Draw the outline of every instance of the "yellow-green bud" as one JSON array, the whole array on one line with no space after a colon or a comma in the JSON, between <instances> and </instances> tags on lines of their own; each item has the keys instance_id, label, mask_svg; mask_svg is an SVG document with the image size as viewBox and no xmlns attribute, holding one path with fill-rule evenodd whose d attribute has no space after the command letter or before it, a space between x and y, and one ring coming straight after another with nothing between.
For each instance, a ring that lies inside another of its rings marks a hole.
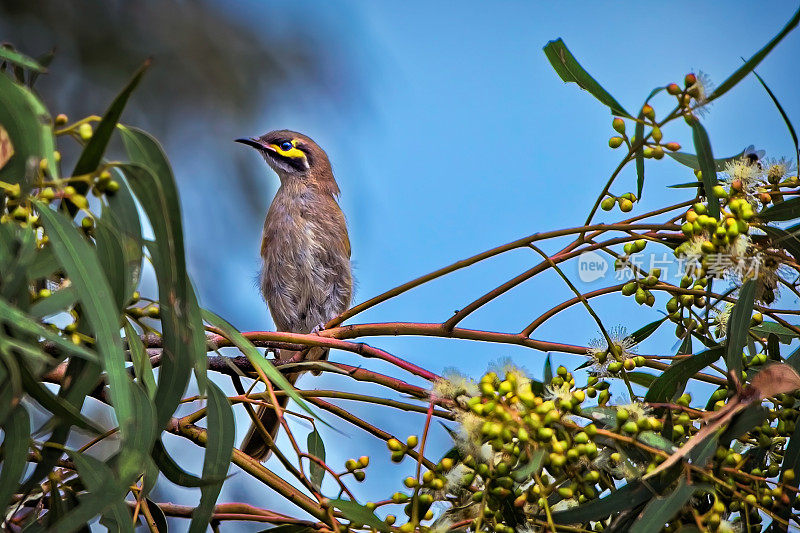
<instances>
[{"instance_id":1,"label":"yellow-green bud","mask_svg":"<svg viewBox=\"0 0 800 533\"><path fill-rule=\"evenodd\" d=\"M91 123L84 123L79 126L78 131L79 135L84 141L88 141L92 137L93 133L93 129Z\"/></svg>"}]
</instances>

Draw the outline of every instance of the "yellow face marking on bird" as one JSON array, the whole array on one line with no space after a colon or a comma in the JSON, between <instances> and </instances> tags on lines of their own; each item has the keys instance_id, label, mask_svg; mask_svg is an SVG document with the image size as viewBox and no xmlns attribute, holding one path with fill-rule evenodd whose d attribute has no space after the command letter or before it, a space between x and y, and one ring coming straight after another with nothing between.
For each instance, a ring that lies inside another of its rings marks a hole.
<instances>
[{"instance_id":1,"label":"yellow face marking on bird","mask_svg":"<svg viewBox=\"0 0 800 533\"><path fill-rule=\"evenodd\" d=\"M280 145L276 144L271 144L270 146L275 149L277 153L284 157L295 159L301 159L301 160L306 158L304 152L296 147L297 140L290 141L291 146L292 147L288 149L284 149L287 142L281 143Z\"/></svg>"}]
</instances>

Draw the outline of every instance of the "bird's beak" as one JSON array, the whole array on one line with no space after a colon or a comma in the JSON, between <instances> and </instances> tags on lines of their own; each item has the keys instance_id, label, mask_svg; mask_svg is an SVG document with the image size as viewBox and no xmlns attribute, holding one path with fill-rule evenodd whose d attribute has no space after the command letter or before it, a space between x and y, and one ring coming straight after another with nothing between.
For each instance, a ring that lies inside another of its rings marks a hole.
<instances>
[{"instance_id":1,"label":"bird's beak","mask_svg":"<svg viewBox=\"0 0 800 533\"><path fill-rule=\"evenodd\" d=\"M235 139L235 141L249 146L259 150L266 150L274 152L275 151L271 146L267 144L263 144L262 142L255 138L238 138L240 139Z\"/></svg>"}]
</instances>

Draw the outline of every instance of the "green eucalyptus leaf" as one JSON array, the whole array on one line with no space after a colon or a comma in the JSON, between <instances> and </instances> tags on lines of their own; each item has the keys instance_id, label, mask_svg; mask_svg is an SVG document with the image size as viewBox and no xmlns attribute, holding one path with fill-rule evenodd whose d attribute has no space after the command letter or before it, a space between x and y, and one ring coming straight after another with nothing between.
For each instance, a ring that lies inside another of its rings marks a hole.
<instances>
[{"instance_id":1,"label":"green eucalyptus leaf","mask_svg":"<svg viewBox=\"0 0 800 533\"><path fill-rule=\"evenodd\" d=\"M753 404L744 409L743 411L735 416L721 435L719 440L724 444L729 442L743 435L762 423L766 418L769 412L767 408L759 404Z\"/></svg>"},{"instance_id":2,"label":"green eucalyptus leaf","mask_svg":"<svg viewBox=\"0 0 800 533\"><path fill-rule=\"evenodd\" d=\"M105 431L88 419L75 407L63 398L57 396L30 374L27 368L23 365L20 369L22 384L27 394L44 408L55 416L60 418L62 422L84 429L98 435Z\"/></svg>"},{"instance_id":3,"label":"green eucalyptus leaf","mask_svg":"<svg viewBox=\"0 0 800 533\"><path fill-rule=\"evenodd\" d=\"M75 289L84 314L95 335L97 348L107 377L111 402L124 437L128 437L135 429L135 421L132 416L133 410L133 403L130 380L125 365L125 359L120 332L119 312L114 308L111 290L102 272L100 263L94 250L81 235L70 219L63 214L52 210L46 205L36 202L37 210L59 261Z\"/></svg>"},{"instance_id":4,"label":"green eucalyptus leaf","mask_svg":"<svg viewBox=\"0 0 800 533\"><path fill-rule=\"evenodd\" d=\"M709 138L707 133L699 120L695 118L690 123L693 133L693 139L695 148L698 154L698 159L704 187L704 193L708 202L708 215L718 220L720 219L720 213L719 200L714 192L713 188L718 184L715 163Z\"/></svg>"},{"instance_id":5,"label":"green eucalyptus leaf","mask_svg":"<svg viewBox=\"0 0 800 533\"><path fill-rule=\"evenodd\" d=\"M670 522L673 518L686 504L695 492L699 490L709 490L710 487L702 485L688 485L684 477L675 489L668 496L654 498L643 510L640 517L633 525L630 530L631 533L648 533L654 531L660 531L666 523Z\"/></svg>"},{"instance_id":6,"label":"green eucalyptus leaf","mask_svg":"<svg viewBox=\"0 0 800 533\"><path fill-rule=\"evenodd\" d=\"M754 75L765 90L776 107L784 122L788 129L794 145L796 153L796 161L797 165L800 165L800 143L798 140L798 136L792 123L776 96L770 89L762 78L753 70Z\"/></svg>"},{"instance_id":7,"label":"green eucalyptus leaf","mask_svg":"<svg viewBox=\"0 0 800 533\"><path fill-rule=\"evenodd\" d=\"M125 292L125 260L122 245L122 237L112 224L100 217L96 221L94 231L97 255L113 296L113 301L119 313L123 310L129 299Z\"/></svg>"},{"instance_id":8,"label":"green eucalyptus leaf","mask_svg":"<svg viewBox=\"0 0 800 533\"><path fill-rule=\"evenodd\" d=\"M546 356L544 367L543 376L543 383L548 383L548 384L552 381L553 377L551 358L551 354L549 352Z\"/></svg>"},{"instance_id":9,"label":"green eucalyptus leaf","mask_svg":"<svg viewBox=\"0 0 800 533\"><path fill-rule=\"evenodd\" d=\"M40 324L33 318L27 315L0 297L0 322L12 327L14 331L41 338L57 346L64 354L81 358L93 361L99 361L97 354L91 350L80 345L76 345L69 340L62 337L52 330Z\"/></svg>"},{"instance_id":10,"label":"green eucalyptus leaf","mask_svg":"<svg viewBox=\"0 0 800 533\"><path fill-rule=\"evenodd\" d=\"M760 50L755 54L713 91L708 98L709 103L729 90L754 69L779 42L792 30L797 26L800 21L800 9L798 9L793 16L782 30Z\"/></svg>"},{"instance_id":11,"label":"green eucalyptus leaf","mask_svg":"<svg viewBox=\"0 0 800 533\"><path fill-rule=\"evenodd\" d=\"M58 166L55 157L55 144L50 116L46 109L31 91L11 80L8 76L0 74L0 100L3 104L0 108L0 123L7 132L15 152L4 166L0 167L0 180L13 184L23 184L23 191L27 191L31 184L25 180L29 177L29 166L38 165L40 160L47 160L48 169L54 179L59 177Z\"/></svg>"},{"instance_id":12,"label":"green eucalyptus leaf","mask_svg":"<svg viewBox=\"0 0 800 533\"><path fill-rule=\"evenodd\" d=\"M138 287L142 269L143 251L143 241L140 217L133 194L125 176L122 172L115 168L111 171L114 179L119 185L119 190L112 195L106 195L108 210L104 205L103 209L102 218L110 223L121 236L121 244L125 263L124 294L127 302Z\"/></svg>"},{"instance_id":13,"label":"green eucalyptus leaf","mask_svg":"<svg viewBox=\"0 0 800 533\"><path fill-rule=\"evenodd\" d=\"M552 513L552 519L557 524L576 524L594 520L604 519L609 516L624 510L635 507L651 499L654 491L662 490L668 484L660 479L654 479L644 483L640 480L633 480L609 495L602 498L589 501L580 506Z\"/></svg>"},{"instance_id":14,"label":"green eucalyptus leaf","mask_svg":"<svg viewBox=\"0 0 800 533\"><path fill-rule=\"evenodd\" d=\"M160 438L155 441L152 451L152 458L162 474L170 481L175 484L184 487L201 487L219 480L208 481L207 482L200 478L183 470L172 458L169 454Z\"/></svg>"},{"instance_id":15,"label":"green eucalyptus leaf","mask_svg":"<svg viewBox=\"0 0 800 533\"><path fill-rule=\"evenodd\" d=\"M726 361L728 370L736 373L737 378L741 379L742 365L742 355L748 334L754 304L755 294L755 285L753 280L748 280L741 286L739 297L735 304L728 322L726 341Z\"/></svg>"},{"instance_id":16,"label":"green eucalyptus leaf","mask_svg":"<svg viewBox=\"0 0 800 533\"><path fill-rule=\"evenodd\" d=\"M34 71L42 73L47 69L35 60L17 51L0 45L0 61L8 62L25 68Z\"/></svg>"},{"instance_id":17,"label":"green eucalyptus leaf","mask_svg":"<svg viewBox=\"0 0 800 533\"><path fill-rule=\"evenodd\" d=\"M645 169L644 158L644 146L643 142L644 136L644 106L640 112L634 129L634 133L637 144L641 143L635 154L635 163L637 175L637 198L641 201L645 177L644 173ZM665 89L665 87L659 87L652 90L645 101L645 106L659 92Z\"/></svg>"},{"instance_id":18,"label":"green eucalyptus leaf","mask_svg":"<svg viewBox=\"0 0 800 533\"><path fill-rule=\"evenodd\" d=\"M639 344L645 340L655 332L667 319L667 316L658 320L652 322L642 327L634 332L629 336L634 344Z\"/></svg>"},{"instance_id":19,"label":"green eucalyptus leaf","mask_svg":"<svg viewBox=\"0 0 800 533\"><path fill-rule=\"evenodd\" d=\"M245 355L253 366L259 368L276 386L282 390L303 409L314 417L319 418L310 408L305 400L298 394L293 386L277 368L268 360L260 354L253 344L229 323L209 310L201 310L203 319L210 324L223 332L226 337Z\"/></svg>"},{"instance_id":20,"label":"green eucalyptus leaf","mask_svg":"<svg viewBox=\"0 0 800 533\"><path fill-rule=\"evenodd\" d=\"M547 451L542 448L540 449L536 449L532 452L528 463L520 468L514 470L511 474L515 481L522 483L532 477L534 473L538 473L542 467Z\"/></svg>"},{"instance_id":21,"label":"green eucalyptus leaf","mask_svg":"<svg viewBox=\"0 0 800 533\"><path fill-rule=\"evenodd\" d=\"M591 94L602 103L610 108L612 114L632 118L628 112L581 66L560 38L548 43L543 50L551 65L562 80L567 83L573 82Z\"/></svg>"},{"instance_id":22,"label":"green eucalyptus leaf","mask_svg":"<svg viewBox=\"0 0 800 533\"><path fill-rule=\"evenodd\" d=\"M704 368L718 360L723 354L723 347L716 347L679 360L673 363L659 376L654 380L645 396L645 401L657 403L670 401L677 392L682 389L685 383Z\"/></svg>"},{"instance_id":23,"label":"green eucalyptus leaf","mask_svg":"<svg viewBox=\"0 0 800 533\"><path fill-rule=\"evenodd\" d=\"M673 442L667 439L660 434L650 431L645 431L637 434L637 440L647 445L667 452L671 454L676 450L676 448Z\"/></svg>"},{"instance_id":24,"label":"green eucalyptus leaf","mask_svg":"<svg viewBox=\"0 0 800 533\"><path fill-rule=\"evenodd\" d=\"M89 492L80 499L80 504L69 512L51 527L47 529L48 533L65 533L73 531L99 514L110 514L117 526L116 531L134 533L130 512L124 502L124 498L128 491L128 484L134 480L119 480L114 473L104 462L85 454L67 451L76 466L81 479Z\"/></svg>"},{"instance_id":25,"label":"green eucalyptus leaf","mask_svg":"<svg viewBox=\"0 0 800 533\"><path fill-rule=\"evenodd\" d=\"M627 372L626 375L630 382L641 386L647 388L649 388L658 376L656 375L643 372L634 371L632 372Z\"/></svg>"},{"instance_id":26,"label":"green eucalyptus leaf","mask_svg":"<svg viewBox=\"0 0 800 533\"><path fill-rule=\"evenodd\" d=\"M27 455L29 447L31 430L28 412L23 405L19 403L10 413L3 424L3 461L0 470L0 509L6 510L12 497L16 493L21 479L27 466Z\"/></svg>"},{"instance_id":27,"label":"green eucalyptus leaf","mask_svg":"<svg viewBox=\"0 0 800 533\"><path fill-rule=\"evenodd\" d=\"M146 497L145 501L156 526L156 530L160 533L168 533L169 529L165 513L157 503Z\"/></svg>"},{"instance_id":28,"label":"green eucalyptus leaf","mask_svg":"<svg viewBox=\"0 0 800 533\"><path fill-rule=\"evenodd\" d=\"M192 323L190 284L186 271L181 214L176 183L170 165L160 145L152 136L138 129L120 126L125 147L133 164L120 166L147 216L153 229L156 241L147 243L158 282L164 356L159 373L158 388L155 403L158 413L158 427L165 427L187 387L192 369L197 357L193 340L194 332L203 325Z\"/></svg>"},{"instance_id":29,"label":"green eucalyptus leaf","mask_svg":"<svg viewBox=\"0 0 800 533\"><path fill-rule=\"evenodd\" d=\"M77 300L77 295L73 286L66 286L52 293L49 297L37 299L31 306L28 312L30 316L40 320L46 317L54 315L68 310L76 304Z\"/></svg>"},{"instance_id":30,"label":"green eucalyptus leaf","mask_svg":"<svg viewBox=\"0 0 800 533\"><path fill-rule=\"evenodd\" d=\"M203 470L203 477L204 481L217 480L202 487L200 503L193 513L189 533L200 533L205 532L229 467L233 450L235 431L235 424L233 412L227 397L211 380L207 382L207 418L208 422L206 447Z\"/></svg>"},{"instance_id":31,"label":"green eucalyptus leaf","mask_svg":"<svg viewBox=\"0 0 800 533\"><path fill-rule=\"evenodd\" d=\"M764 209L758 213L758 219L763 222L785 221L792 220L800 217L800 197L795 197Z\"/></svg>"},{"instance_id":32,"label":"green eucalyptus leaf","mask_svg":"<svg viewBox=\"0 0 800 533\"><path fill-rule=\"evenodd\" d=\"M308 453L324 462L326 458L325 448L324 443L320 435L316 429L314 429L307 435L307 445ZM322 466L312 460L309 465L312 484L318 489L320 488L326 472Z\"/></svg>"},{"instance_id":33,"label":"green eucalyptus leaf","mask_svg":"<svg viewBox=\"0 0 800 533\"><path fill-rule=\"evenodd\" d=\"M128 347L136 378L143 386L151 400L154 399L157 388L152 366L150 359L140 338L131 324L128 322L125 323L125 337Z\"/></svg>"},{"instance_id":34,"label":"green eucalyptus leaf","mask_svg":"<svg viewBox=\"0 0 800 533\"><path fill-rule=\"evenodd\" d=\"M386 523L381 520L370 510L354 501L341 499L335 499L330 501L330 506L340 510L348 520L354 523L363 524L382 532L390 532L391 530Z\"/></svg>"},{"instance_id":35,"label":"green eucalyptus leaf","mask_svg":"<svg viewBox=\"0 0 800 533\"><path fill-rule=\"evenodd\" d=\"M759 325L751 327L750 330L763 337L772 334L776 335L782 343L789 344L796 338L800 337L795 331L775 322L766 321Z\"/></svg>"},{"instance_id":36,"label":"green eucalyptus leaf","mask_svg":"<svg viewBox=\"0 0 800 533\"><path fill-rule=\"evenodd\" d=\"M152 61L147 60L136 72L131 79L113 101L105 113L94 131L92 136L86 144L71 175L78 176L95 172L100 165L110 139L116 128L120 118L130 96ZM74 186L78 193L85 195L89 190L89 184L85 182L76 182ZM70 212L73 216L77 209L70 203Z\"/></svg>"},{"instance_id":37,"label":"green eucalyptus leaf","mask_svg":"<svg viewBox=\"0 0 800 533\"><path fill-rule=\"evenodd\" d=\"M694 170L701 170L699 157L693 154L678 152L666 152L670 157L679 163ZM714 167L717 173L725 170L727 163L732 162L740 158L744 155L744 151L729 157L714 160ZM694 187L699 186L699 182L695 182L674 186L669 186L673 188Z\"/></svg>"}]
</instances>

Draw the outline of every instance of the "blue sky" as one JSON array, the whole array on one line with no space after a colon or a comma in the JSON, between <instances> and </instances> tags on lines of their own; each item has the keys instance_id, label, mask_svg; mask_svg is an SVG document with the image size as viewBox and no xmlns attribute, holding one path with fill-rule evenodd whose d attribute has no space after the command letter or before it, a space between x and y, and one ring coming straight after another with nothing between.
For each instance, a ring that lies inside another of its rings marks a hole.
<instances>
[{"instance_id":1,"label":"blue sky","mask_svg":"<svg viewBox=\"0 0 800 533\"><path fill-rule=\"evenodd\" d=\"M341 75L327 80L346 93L342 102L305 89L313 80L295 79L282 98L263 102L263 113L236 131L215 131L215 142L191 152L169 151L182 187L188 254L202 304L225 317L243 331L274 328L255 287L261 219L236 209L237 194L225 194L225 175L235 171L234 159L263 167L263 183L256 199L265 213L278 181L255 154L243 155L232 139L280 128L296 129L309 135L328 151L342 192L341 203L348 218L358 287L356 303L454 261L535 232L580 225L622 153L608 149L607 140L613 133L609 111L587 93L558 79L541 50L548 41L561 36L582 65L630 111L635 112L652 88L681 80L686 72L700 69L718 85L783 26L797 7L794 2L766 2L755 8L749 2L494 2L446 2L424 1L262 2L254 0L226 7L264 31L282 31L282 21L303 21L315 30L319 44L335 43L330 60ZM522 250L493 259L415 290L360 315L350 322L441 322L470 301L538 262L535 252ZM752 143L776 157L794 154L788 132L770 100L752 76L711 106L703 118L717 156L732 155ZM368 342L439 373L452 367L476 377L491 363L508 357L540 378L545 354L516 347L425 338L368 338ZM572 294L555 275L523 284L465 320L463 327L517 332L539 314ZM410 466L391 467L384 446L349 427L344 437L328 431L328 458L341 465L350 455L370 454L374 461L360 497L397 491ZM758 69L796 123L800 115L797 58L800 54L800 32L787 37ZM693 179L684 168L666 159L649 162L643 199L633 214L685 199L685 193L664 186ZM584 311L576 307L537 330L536 338L585 345L598 330ZM625 326L630 332L661 315L617 296L595 302L606 326ZM347 404L349 408L401 435L410 434L413 418ZM268 507L277 504L267 493L253 498L257 486L239 474L220 500L243 499ZM688 129L680 120L664 131L665 140L675 140L691 151ZM336 352L331 359L393 373L390 367ZM353 387L348 380L305 377L302 386ZM644 353L668 353L673 349L667 335L641 347ZM635 191L635 170L625 169L613 192ZM673 108L670 96L654 100L659 115ZM554 363L575 367L582 358L554 355ZM433 449L446 450L447 440L437 432ZM575 279L575 265L563 267ZM370 386L356 389L381 395ZM600 285L578 284L587 291Z\"/></svg>"}]
</instances>

